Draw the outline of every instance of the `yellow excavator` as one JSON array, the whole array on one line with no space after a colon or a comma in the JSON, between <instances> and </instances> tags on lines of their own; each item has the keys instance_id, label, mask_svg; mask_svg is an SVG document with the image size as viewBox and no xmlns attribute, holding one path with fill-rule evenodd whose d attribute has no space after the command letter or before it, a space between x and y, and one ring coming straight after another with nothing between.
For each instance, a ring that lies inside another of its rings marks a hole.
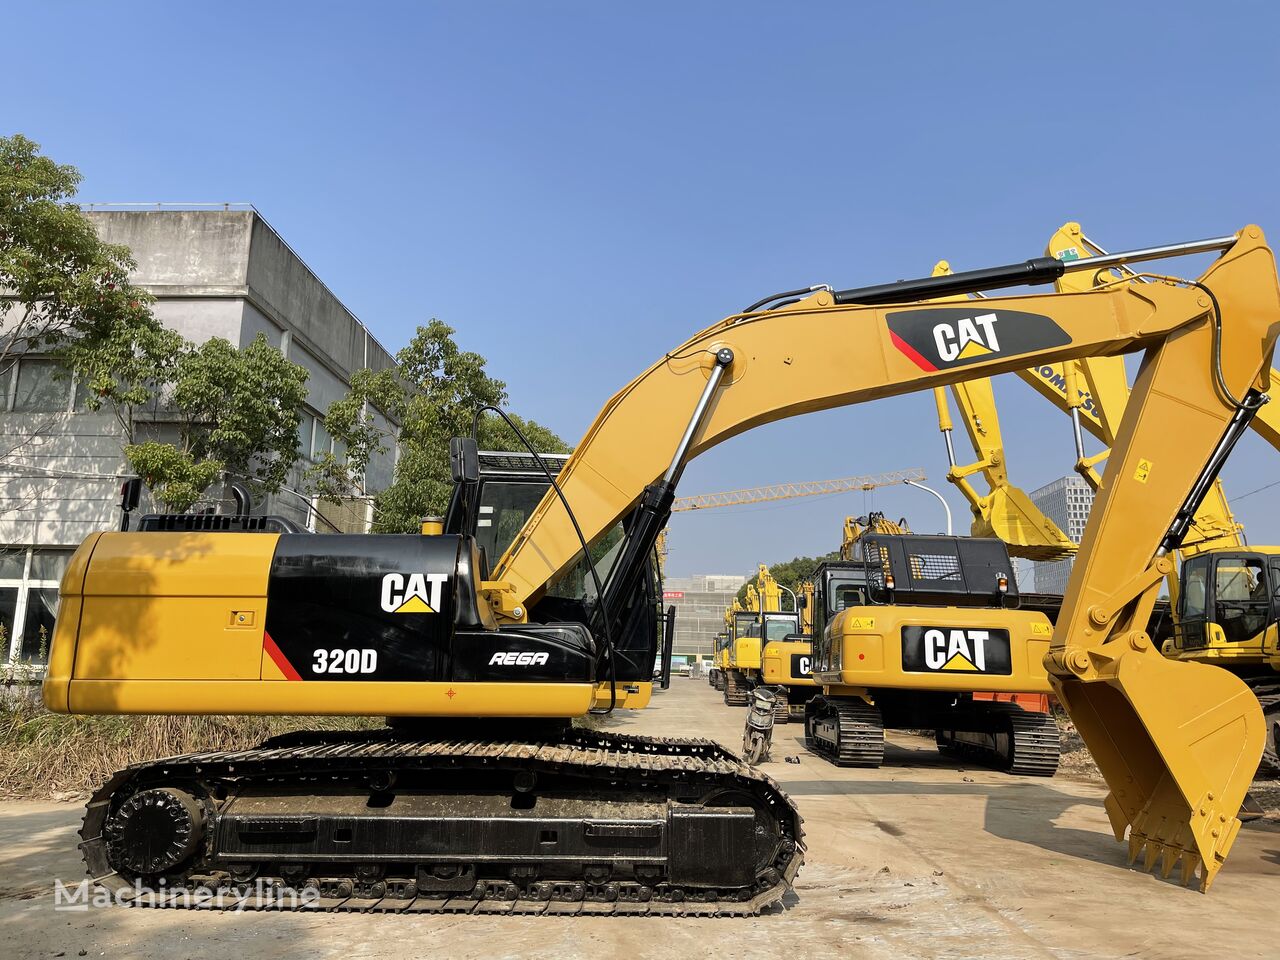
<instances>
[{"instance_id":1,"label":"yellow excavator","mask_svg":"<svg viewBox=\"0 0 1280 960\"><path fill-rule=\"evenodd\" d=\"M729 663L729 648L733 641L737 614L743 612L744 608L736 596L724 614L724 629L716 636L713 667L710 672L709 681L715 690L723 691L725 687L726 673Z\"/></svg>"},{"instance_id":2,"label":"yellow excavator","mask_svg":"<svg viewBox=\"0 0 1280 960\"><path fill-rule=\"evenodd\" d=\"M805 706L807 746L841 766L878 767L883 761L886 729L933 729L938 750L1021 775L1052 776L1057 770L1061 746L1058 728L1048 710L1049 681L1044 662L1053 628L1042 613L1019 609L1019 593L1006 545L995 537L918 536L906 523L875 514L846 518L839 561L823 563L816 573L814 675L823 691Z\"/></svg>"},{"instance_id":3,"label":"yellow excavator","mask_svg":"<svg viewBox=\"0 0 1280 960\"><path fill-rule=\"evenodd\" d=\"M750 692L761 682L762 655L765 645L771 640L782 640L799 632L799 611L783 612L782 607L782 589L764 564L758 564L757 583L746 585L747 602L745 611L735 615L725 673L724 702L732 706L745 706L749 704Z\"/></svg>"},{"instance_id":4,"label":"yellow excavator","mask_svg":"<svg viewBox=\"0 0 1280 960\"><path fill-rule=\"evenodd\" d=\"M793 801L775 783L709 741L644 737L569 725L591 712L645 707L661 642L653 549L690 458L755 426L806 413L1087 356L1145 351L1044 661L1056 692L1111 787L1105 810L1131 858L1206 888L1220 869L1240 828L1236 815L1263 746L1263 721L1256 699L1237 676L1160 656L1143 630L1171 558L1234 443L1262 406L1280 315L1275 259L1255 225L1233 235L1094 258L1089 268L1154 261L1179 254L1219 253L1196 280L1118 281L1078 293L996 295L976 307L934 298L1051 283L1080 265L1046 257L948 275L836 291L828 287L787 291L713 324L663 355L610 398L558 474L534 455L547 492L535 504L486 479L473 437L451 444L455 499L443 532L417 536L280 534L259 518L159 517L141 531L90 535L69 562L42 694L58 712L385 715L401 721L380 731L300 733L252 749L166 758L118 771L88 801L81 846L92 878L122 897L163 886L163 903L184 906L194 891L258 885L257 906L290 906L292 893L309 894L311 907L410 911L753 914L782 898L799 868L805 846ZM834 675L885 646L853 622L862 614L845 608L816 626L822 671ZM494 561L478 544L478 518L530 510L514 539ZM943 631L948 649L959 626L940 619L911 626ZM870 565L877 591L901 568Z\"/></svg>"},{"instance_id":5,"label":"yellow excavator","mask_svg":"<svg viewBox=\"0 0 1280 960\"><path fill-rule=\"evenodd\" d=\"M774 708L774 723L784 723L793 718L803 719L808 701L820 692L820 688L813 676L812 609L814 597L814 584L810 581L799 583L796 598L796 620L777 618L765 637L761 653L760 683L775 689ZM761 564L760 573L762 578L769 572Z\"/></svg>"}]
</instances>

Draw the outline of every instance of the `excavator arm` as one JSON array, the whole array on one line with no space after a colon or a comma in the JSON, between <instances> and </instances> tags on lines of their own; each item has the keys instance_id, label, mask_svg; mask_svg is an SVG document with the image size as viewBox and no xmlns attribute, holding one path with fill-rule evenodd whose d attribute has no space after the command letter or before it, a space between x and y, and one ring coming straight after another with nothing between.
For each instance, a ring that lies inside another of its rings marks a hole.
<instances>
[{"instance_id":1,"label":"excavator arm","mask_svg":"<svg viewBox=\"0 0 1280 960\"><path fill-rule=\"evenodd\" d=\"M1074 568L1046 662L1055 691L1072 717L1111 788L1106 807L1118 840L1128 831L1131 858L1144 852L1148 868L1160 857L1166 875L1180 863L1184 882L1199 869L1201 889L1207 888L1239 830L1237 812L1263 748L1262 714L1245 684L1222 670L1164 660L1143 631L1170 560L1161 553L1176 547L1215 472L1251 416L1238 397L1257 403L1280 328L1280 301L1275 262L1259 228L1250 226L1231 239L1116 255L1132 262L1207 250L1224 251L1196 284L1119 282L1079 292L989 298L979 305L918 302L946 296L1054 280L1076 266L1042 257L1023 264L848 291L821 290L773 310L737 314L696 334L636 377L607 403L559 475L558 484L585 540L594 541L631 512L630 543L609 578L626 591L629 553L647 556L669 510L676 483L688 459L752 427L792 416L1041 365L1145 350L1142 366L1115 438L1101 489ZM582 544L556 494L549 491L481 589L499 618L521 619L553 580L573 564Z\"/></svg>"},{"instance_id":2,"label":"excavator arm","mask_svg":"<svg viewBox=\"0 0 1280 960\"><path fill-rule=\"evenodd\" d=\"M971 444L978 458L974 463L962 466L955 463L951 433L953 429L946 393L941 387L934 390L939 426L945 437L951 465L947 477L961 492L969 503L974 519L970 530L973 536L997 537L1006 543L1011 556L1040 561L1056 561L1074 554L1077 546L1053 521L1039 510L1024 491L1010 482L992 384L988 377L952 384L950 388ZM984 495L978 492L968 478L977 473L982 473L990 492Z\"/></svg>"}]
</instances>

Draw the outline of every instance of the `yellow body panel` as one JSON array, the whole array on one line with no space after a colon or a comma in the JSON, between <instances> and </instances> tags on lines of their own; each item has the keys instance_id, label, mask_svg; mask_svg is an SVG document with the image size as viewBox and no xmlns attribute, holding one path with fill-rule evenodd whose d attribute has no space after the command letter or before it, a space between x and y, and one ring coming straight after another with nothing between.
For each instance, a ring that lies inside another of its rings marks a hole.
<instances>
[{"instance_id":1,"label":"yellow body panel","mask_svg":"<svg viewBox=\"0 0 1280 960\"><path fill-rule=\"evenodd\" d=\"M589 683L526 683L287 680L264 650L267 585L277 534L147 533L89 537L70 561L61 586L62 604L42 693L49 709L75 713L202 714L402 715L567 717L584 714L594 705L609 705L608 683L595 690ZM618 707L637 708L647 704L652 684L618 684Z\"/></svg>"},{"instance_id":2,"label":"yellow body panel","mask_svg":"<svg viewBox=\"0 0 1280 960\"><path fill-rule=\"evenodd\" d=\"M446 683L426 682L316 681L296 682L189 680L176 681L110 680L84 680L71 683L69 707L74 713L310 715L393 716L528 717L557 717L583 715L593 705L591 684L517 683ZM608 703L607 686L603 705Z\"/></svg>"},{"instance_id":3,"label":"yellow body panel","mask_svg":"<svg viewBox=\"0 0 1280 960\"><path fill-rule=\"evenodd\" d=\"M728 661L728 667L742 671L752 671L759 670L761 666L761 640L757 637L741 637L735 639L730 646L730 655Z\"/></svg>"},{"instance_id":4,"label":"yellow body panel","mask_svg":"<svg viewBox=\"0 0 1280 960\"><path fill-rule=\"evenodd\" d=\"M961 691L1049 693L1051 689L1043 660L1050 649L1051 627L1045 615L1031 611L972 608L875 606L850 608L837 614L825 628L831 651L830 660L815 667L815 678L825 686ZM1005 630L1009 632L1011 674L1005 675L968 670L907 671L903 668L901 629L907 626Z\"/></svg>"},{"instance_id":5,"label":"yellow body panel","mask_svg":"<svg viewBox=\"0 0 1280 960\"><path fill-rule=\"evenodd\" d=\"M763 683L770 685L800 686L817 687L817 682L812 676L793 673L791 667L793 654L812 657L812 643L806 639L798 641L771 641L765 646L762 657L761 675Z\"/></svg>"},{"instance_id":6,"label":"yellow body panel","mask_svg":"<svg viewBox=\"0 0 1280 960\"><path fill-rule=\"evenodd\" d=\"M652 695L652 682L641 683L617 683L616 688L616 696L615 709L642 709L648 706ZM591 709L607 709L611 703L610 683L606 682L595 685L591 703ZM510 684L495 684L495 686L510 686ZM553 714L567 717L571 714ZM533 684L527 684L523 687L531 687Z\"/></svg>"}]
</instances>

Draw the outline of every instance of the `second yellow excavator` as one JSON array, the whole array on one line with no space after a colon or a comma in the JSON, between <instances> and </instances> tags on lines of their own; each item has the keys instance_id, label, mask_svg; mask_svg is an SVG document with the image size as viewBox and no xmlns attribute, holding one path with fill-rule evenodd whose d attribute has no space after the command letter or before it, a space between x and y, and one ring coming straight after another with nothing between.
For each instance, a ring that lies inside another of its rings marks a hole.
<instances>
[{"instance_id":1,"label":"second yellow excavator","mask_svg":"<svg viewBox=\"0 0 1280 960\"><path fill-rule=\"evenodd\" d=\"M840 561L824 563L816 574L814 675L824 689L806 708L806 739L810 747L842 766L879 766L883 759L886 728L934 730L939 749L1022 775L1051 776L1057 769L1060 750L1058 727L1048 711L1049 682L1044 663L1053 629L1044 614L1019 609L1019 592L1005 544L1000 539L915 535L905 523L874 514L846 520Z\"/></svg>"},{"instance_id":2,"label":"second yellow excavator","mask_svg":"<svg viewBox=\"0 0 1280 960\"><path fill-rule=\"evenodd\" d=\"M474 436L451 445L456 497L443 535L354 536L281 533L250 518L164 517L147 532L93 534L69 561L43 691L46 706L62 713L370 714L404 719L382 732L311 732L240 751L170 757L118 771L90 798L80 836L90 875L117 895L160 888L165 906L191 905L197 891L260 883L259 905L333 909L538 913L753 914L782 899L805 852L798 811L780 787L712 742L569 727L572 718L647 704L660 639L654 549L687 462L718 443L773 420L1079 357L1146 351L1043 664L1110 787L1105 810L1130 856L1208 888L1240 829L1237 814L1266 737L1258 703L1240 679L1218 668L1164 659L1143 630L1174 551L1232 447L1262 405L1280 320L1280 282L1261 230L1251 225L1231 236L1112 255L1111 262L1143 262L1191 252L1220 254L1198 279L1113 283L1081 293L1001 296L973 305L928 302L938 297L1050 282L1078 267L1049 257L954 275L842 290L802 290L771 297L702 330L660 357L609 400L557 475L533 458L547 485L537 505L482 477ZM861 629L848 608L815 625L822 670L835 677L859 658L910 651L894 669L939 671L956 653L979 657L970 624L938 619L905 625L890 647ZM954 588L957 557L942 564L864 540L871 606L888 590ZM496 562L477 543L478 517L531 511ZM1001 676L1007 648L988 634L981 653L990 676ZM996 593L1000 580L990 568L973 582Z\"/></svg>"}]
</instances>

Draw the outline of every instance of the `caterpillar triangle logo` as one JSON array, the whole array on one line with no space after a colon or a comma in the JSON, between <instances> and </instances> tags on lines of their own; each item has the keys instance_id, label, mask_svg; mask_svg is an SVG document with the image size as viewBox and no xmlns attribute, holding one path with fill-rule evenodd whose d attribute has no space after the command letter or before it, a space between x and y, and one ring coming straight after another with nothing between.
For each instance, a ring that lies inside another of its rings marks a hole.
<instances>
[{"instance_id":1,"label":"caterpillar triangle logo","mask_svg":"<svg viewBox=\"0 0 1280 960\"><path fill-rule=\"evenodd\" d=\"M381 587L381 609L387 613L410 614L433 614L441 611L443 588L448 579L447 574L411 574L389 573L383 577Z\"/></svg>"},{"instance_id":2,"label":"caterpillar triangle logo","mask_svg":"<svg viewBox=\"0 0 1280 960\"><path fill-rule=\"evenodd\" d=\"M421 598L417 596L413 596L401 603L393 612L398 613L435 613L436 611L431 607Z\"/></svg>"},{"instance_id":3,"label":"caterpillar triangle logo","mask_svg":"<svg viewBox=\"0 0 1280 960\"><path fill-rule=\"evenodd\" d=\"M946 671L979 672L977 667L961 654L957 653L948 659L941 669Z\"/></svg>"},{"instance_id":4,"label":"caterpillar triangle logo","mask_svg":"<svg viewBox=\"0 0 1280 960\"><path fill-rule=\"evenodd\" d=\"M972 341L965 346L957 355L957 359L973 359L991 354L993 351L986 347L976 341Z\"/></svg>"}]
</instances>

